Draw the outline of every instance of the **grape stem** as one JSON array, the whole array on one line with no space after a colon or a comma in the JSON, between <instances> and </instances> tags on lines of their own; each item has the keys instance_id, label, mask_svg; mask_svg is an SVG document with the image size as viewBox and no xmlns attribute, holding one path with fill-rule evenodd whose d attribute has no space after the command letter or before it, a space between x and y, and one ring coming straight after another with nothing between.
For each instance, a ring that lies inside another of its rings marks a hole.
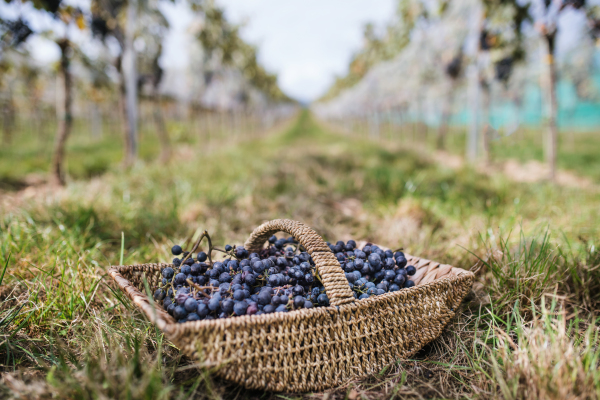
<instances>
[{"instance_id":1,"label":"grape stem","mask_svg":"<svg viewBox=\"0 0 600 400\"><path fill-rule=\"evenodd\" d=\"M199 293L206 297L210 298L210 296L202 291L202 290L206 288L198 285L191 280L192 279L188 279L186 280L189 285L193 287L197 290L197 293Z\"/></svg>"},{"instance_id":2,"label":"grape stem","mask_svg":"<svg viewBox=\"0 0 600 400\"><path fill-rule=\"evenodd\" d=\"M209 250L207 255L209 260L209 262L212 266L212 261L211 254L213 249L212 242L207 230L205 230L195 243L193 247L189 253L182 259L181 264L183 265L187 259L191 256L193 256L193 254L198 248L202 240L206 237L208 241L209 245Z\"/></svg>"}]
</instances>

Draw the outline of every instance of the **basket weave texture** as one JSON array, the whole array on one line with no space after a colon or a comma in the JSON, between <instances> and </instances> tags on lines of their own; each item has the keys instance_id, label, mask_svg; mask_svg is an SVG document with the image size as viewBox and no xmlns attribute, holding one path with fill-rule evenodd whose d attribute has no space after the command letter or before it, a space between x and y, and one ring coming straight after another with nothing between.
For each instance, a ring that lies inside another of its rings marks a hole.
<instances>
[{"instance_id":1,"label":"basket weave texture","mask_svg":"<svg viewBox=\"0 0 600 400\"><path fill-rule=\"evenodd\" d=\"M171 264L148 264L110 267L109 274L126 294L165 335L188 356L199 359L206 366L219 367L216 374L249 388L293 392L319 391L379 372L385 367L401 359L409 357L438 336L455 313L462 300L471 288L474 276L471 272L406 254L409 263L417 267L417 272L412 278L416 287L355 301L339 263L324 241L308 226L292 220L273 220L262 225L253 232L245 245L248 250L254 251L261 248L269 236L280 231L290 233L305 247L314 260L330 300L331 306L278 313L179 323L144 294L144 276L152 292L162 280L161 269Z\"/></svg>"}]
</instances>

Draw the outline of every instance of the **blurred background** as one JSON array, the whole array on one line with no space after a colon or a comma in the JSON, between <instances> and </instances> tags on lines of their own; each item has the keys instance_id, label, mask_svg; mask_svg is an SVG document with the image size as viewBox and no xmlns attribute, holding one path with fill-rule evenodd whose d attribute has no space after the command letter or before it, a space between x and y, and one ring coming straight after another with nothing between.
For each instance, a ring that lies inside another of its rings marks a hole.
<instances>
[{"instance_id":1,"label":"blurred background","mask_svg":"<svg viewBox=\"0 0 600 400\"><path fill-rule=\"evenodd\" d=\"M130 166L138 159L168 161L177 143L205 143L263 134L280 121L291 118L299 108L309 106L315 116L345 134L398 142L426 151L445 150L448 162L461 162L451 156L488 165L495 160L517 160L523 163L521 175L557 179L557 165L600 181L598 130L600 123L600 14L595 0L470 0L452 1L382 0L367 5L358 1L307 2L168 0L29 1L5 0L0 5L0 129L3 137L0 153L0 189L18 189L35 182L52 181L63 185L67 179L84 179L104 173L114 164Z\"/></svg>"}]
</instances>

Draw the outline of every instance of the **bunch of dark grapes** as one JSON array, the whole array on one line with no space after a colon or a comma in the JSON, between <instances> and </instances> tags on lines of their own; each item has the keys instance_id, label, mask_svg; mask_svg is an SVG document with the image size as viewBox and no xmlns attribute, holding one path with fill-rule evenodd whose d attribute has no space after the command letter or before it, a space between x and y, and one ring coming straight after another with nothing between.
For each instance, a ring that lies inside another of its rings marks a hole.
<instances>
[{"instance_id":1,"label":"bunch of dark grapes","mask_svg":"<svg viewBox=\"0 0 600 400\"><path fill-rule=\"evenodd\" d=\"M415 286L414 282L408 278L416 273L416 267L407 264L405 254L399 251L394 253L390 250L383 250L373 244L367 243L362 249L357 249L355 241L351 240L346 243L339 241L334 245L327 243L340 263L355 297L362 299Z\"/></svg>"},{"instance_id":2,"label":"bunch of dark grapes","mask_svg":"<svg viewBox=\"0 0 600 400\"><path fill-rule=\"evenodd\" d=\"M208 255L201 251L194 257L177 245L172 247L172 252L176 257L171 266L162 269L162 285L155 291L154 298L179 322L183 322L246 315L260 315L329 305L329 299L311 256L291 237L279 239L273 236L269 240L269 246L258 253L250 253L242 247L225 246L226 260L208 263ZM369 244L357 250L355 241L351 240L346 243L339 241L335 244L327 243L340 262L355 297L359 300L414 286L413 282L407 278L416 272L415 266L408 265L403 252L384 251L375 245Z\"/></svg>"}]
</instances>

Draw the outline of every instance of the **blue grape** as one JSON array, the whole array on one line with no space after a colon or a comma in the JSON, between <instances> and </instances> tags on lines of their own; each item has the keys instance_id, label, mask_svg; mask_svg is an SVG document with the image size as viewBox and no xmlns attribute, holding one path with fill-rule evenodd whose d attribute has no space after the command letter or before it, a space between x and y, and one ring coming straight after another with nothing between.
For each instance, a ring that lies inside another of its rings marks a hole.
<instances>
[{"instance_id":1,"label":"blue grape","mask_svg":"<svg viewBox=\"0 0 600 400\"><path fill-rule=\"evenodd\" d=\"M396 265L395 260L392 258L386 258L384 262L384 268L387 270L393 270Z\"/></svg>"},{"instance_id":2,"label":"blue grape","mask_svg":"<svg viewBox=\"0 0 600 400\"><path fill-rule=\"evenodd\" d=\"M259 260L259 261L254 262L252 265L253 270L257 273L261 273L265 270L265 266L263 262Z\"/></svg>"},{"instance_id":3,"label":"blue grape","mask_svg":"<svg viewBox=\"0 0 600 400\"><path fill-rule=\"evenodd\" d=\"M196 321L200 320L200 319L199 315L194 312L195 313L190 313L187 317L186 321L189 322Z\"/></svg>"},{"instance_id":4,"label":"blue grape","mask_svg":"<svg viewBox=\"0 0 600 400\"><path fill-rule=\"evenodd\" d=\"M394 283L395 283L401 287L403 286L406 280L406 279L405 275L401 274L398 274L394 279Z\"/></svg>"},{"instance_id":5,"label":"blue grape","mask_svg":"<svg viewBox=\"0 0 600 400\"><path fill-rule=\"evenodd\" d=\"M248 307L248 305L246 301L242 300L243 301L236 302L233 307L233 312L237 315L245 315L247 311Z\"/></svg>"},{"instance_id":6,"label":"blue grape","mask_svg":"<svg viewBox=\"0 0 600 400\"><path fill-rule=\"evenodd\" d=\"M176 256L181 255L183 251L182 247L178 245L174 245L171 250L172 254Z\"/></svg>"},{"instance_id":7,"label":"blue grape","mask_svg":"<svg viewBox=\"0 0 600 400\"><path fill-rule=\"evenodd\" d=\"M205 262L208 258L207 254L203 251L202 251L197 254L197 261L200 262Z\"/></svg>"},{"instance_id":8,"label":"blue grape","mask_svg":"<svg viewBox=\"0 0 600 400\"><path fill-rule=\"evenodd\" d=\"M187 312L189 313L197 311L198 303L194 298L190 297L184 302L184 307Z\"/></svg>"},{"instance_id":9,"label":"blue grape","mask_svg":"<svg viewBox=\"0 0 600 400\"><path fill-rule=\"evenodd\" d=\"M200 275L202 272L202 268L201 264L197 263L195 263L190 266L190 271L191 275L196 276Z\"/></svg>"},{"instance_id":10,"label":"blue grape","mask_svg":"<svg viewBox=\"0 0 600 400\"><path fill-rule=\"evenodd\" d=\"M271 294L266 291L261 291L258 295L258 303L262 305L266 305L270 303L271 301Z\"/></svg>"},{"instance_id":11,"label":"blue grape","mask_svg":"<svg viewBox=\"0 0 600 400\"><path fill-rule=\"evenodd\" d=\"M179 320L184 318L187 316L187 312L184 307L180 306L176 306L174 309L173 313L173 317L177 320Z\"/></svg>"},{"instance_id":12,"label":"blue grape","mask_svg":"<svg viewBox=\"0 0 600 400\"><path fill-rule=\"evenodd\" d=\"M306 300L303 296L297 295L299 296L294 297L294 299L293 303L295 308L301 308L303 307Z\"/></svg>"},{"instance_id":13,"label":"blue grape","mask_svg":"<svg viewBox=\"0 0 600 400\"><path fill-rule=\"evenodd\" d=\"M175 284L181 285L185 283L186 279L186 275L182 273L177 273L179 274L175 275L174 280Z\"/></svg>"},{"instance_id":14,"label":"blue grape","mask_svg":"<svg viewBox=\"0 0 600 400\"><path fill-rule=\"evenodd\" d=\"M244 291L240 289L234 291L233 296L234 300L240 301L245 299L246 296L245 295Z\"/></svg>"},{"instance_id":15,"label":"blue grape","mask_svg":"<svg viewBox=\"0 0 600 400\"><path fill-rule=\"evenodd\" d=\"M275 312L276 307L270 304L268 304L264 306L263 312L269 314L267 313L271 313Z\"/></svg>"},{"instance_id":16,"label":"blue grape","mask_svg":"<svg viewBox=\"0 0 600 400\"><path fill-rule=\"evenodd\" d=\"M360 271L364 267L365 263L363 259L357 258L354 262L355 266L355 270Z\"/></svg>"},{"instance_id":17,"label":"blue grape","mask_svg":"<svg viewBox=\"0 0 600 400\"><path fill-rule=\"evenodd\" d=\"M396 276L396 272L393 270L386 270L385 273L384 279L389 280L387 281L392 281L395 277Z\"/></svg>"},{"instance_id":18,"label":"blue grape","mask_svg":"<svg viewBox=\"0 0 600 400\"><path fill-rule=\"evenodd\" d=\"M199 303L197 309L197 313L201 318L205 318L210 312L211 311L206 304L202 303Z\"/></svg>"},{"instance_id":19,"label":"blue grape","mask_svg":"<svg viewBox=\"0 0 600 400\"><path fill-rule=\"evenodd\" d=\"M243 258L246 256L247 250L242 247L236 247L236 249L235 254L237 258Z\"/></svg>"},{"instance_id":20,"label":"blue grape","mask_svg":"<svg viewBox=\"0 0 600 400\"><path fill-rule=\"evenodd\" d=\"M274 286L278 286L281 284L281 280L279 275L278 274L274 274L269 276L268 281L269 285Z\"/></svg>"},{"instance_id":21,"label":"blue grape","mask_svg":"<svg viewBox=\"0 0 600 400\"><path fill-rule=\"evenodd\" d=\"M224 299L221 303L221 307L222 311L228 314L229 314L233 313L234 307L234 300L230 299Z\"/></svg>"},{"instance_id":22,"label":"blue grape","mask_svg":"<svg viewBox=\"0 0 600 400\"><path fill-rule=\"evenodd\" d=\"M153 296L156 301L159 301L165 299L166 295L165 291L161 289L157 289L154 294L154 296Z\"/></svg>"},{"instance_id":23,"label":"blue grape","mask_svg":"<svg viewBox=\"0 0 600 400\"><path fill-rule=\"evenodd\" d=\"M243 281L249 285L254 285L256 282L256 278L253 274L249 273L251 274L246 275Z\"/></svg>"},{"instance_id":24,"label":"blue grape","mask_svg":"<svg viewBox=\"0 0 600 400\"><path fill-rule=\"evenodd\" d=\"M230 260L227 265L228 269L234 271L238 271L240 267L239 266L238 262L235 260Z\"/></svg>"},{"instance_id":25,"label":"blue grape","mask_svg":"<svg viewBox=\"0 0 600 400\"><path fill-rule=\"evenodd\" d=\"M320 306L329 306L329 300L327 294L323 293L318 296L317 300Z\"/></svg>"},{"instance_id":26,"label":"blue grape","mask_svg":"<svg viewBox=\"0 0 600 400\"><path fill-rule=\"evenodd\" d=\"M381 259L379 255L375 253L368 256L368 260L370 264L373 268L376 268L380 266L381 264Z\"/></svg>"},{"instance_id":27,"label":"blue grape","mask_svg":"<svg viewBox=\"0 0 600 400\"><path fill-rule=\"evenodd\" d=\"M218 311L220 307L220 301L218 298L214 297L209 300L208 307L210 311Z\"/></svg>"},{"instance_id":28,"label":"blue grape","mask_svg":"<svg viewBox=\"0 0 600 400\"><path fill-rule=\"evenodd\" d=\"M294 296L301 295L303 295L305 291L304 292L304 288L300 285L297 285L292 288L292 292Z\"/></svg>"},{"instance_id":29,"label":"blue grape","mask_svg":"<svg viewBox=\"0 0 600 400\"><path fill-rule=\"evenodd\" d=\"M161 272L163 277L167 279L167 280L171 280L173 278L174 274L174 269L170 267L165 267Z\"/></svg>"},{"instance_id":30,"label":"blue grape","mask_svg":"<svg viewBox=\"0 0 600 400\"><path fill-rule=\"evenodd\" d=\"M396 265L400 268L404 268L407 264L407 260L403 254L401 255L395 257L396 263Z\"/></svg>"},{"instance_id":31,"label":"blue grape","mask_svg":"<svg viewBox=\"0 0 600 400\"><path fill-rule=\"evenodd\" d=\"M228 283L220 283L219 287L219 291L222 293L226 292L230 290L230 284Z\"/></svg>"},{"instance_id":32,"label":"blue grape","mask_svg":"<svg viewBox=\"0 0 600 400\"><path fill-rule=\"evenodd\" d=\"M354 273L345 273L346 278L349 282L350 283L355 283L358 278L357 277Z\"/></svg>"},{"instance_id":33,"label":"blue grape","mask_svg":"<svg viewBox=\"0 0 600 400\"><path fill-rule=\"evenodd\" d=\"M191 274L191 266L189 265L184 265L180 268L180 272L187 276Z\"/></svg>"},{"instance_id":34,"label":"blue grape","mask_svg":"<svg viewBox=\"0 0 600 400\"><path fill-rule=\"evenodd\" d=\"M273 296L271 299L271 304L275 306L277 306L281 304L281 300L279 296Z\"/></svg>"}]
</instances>

